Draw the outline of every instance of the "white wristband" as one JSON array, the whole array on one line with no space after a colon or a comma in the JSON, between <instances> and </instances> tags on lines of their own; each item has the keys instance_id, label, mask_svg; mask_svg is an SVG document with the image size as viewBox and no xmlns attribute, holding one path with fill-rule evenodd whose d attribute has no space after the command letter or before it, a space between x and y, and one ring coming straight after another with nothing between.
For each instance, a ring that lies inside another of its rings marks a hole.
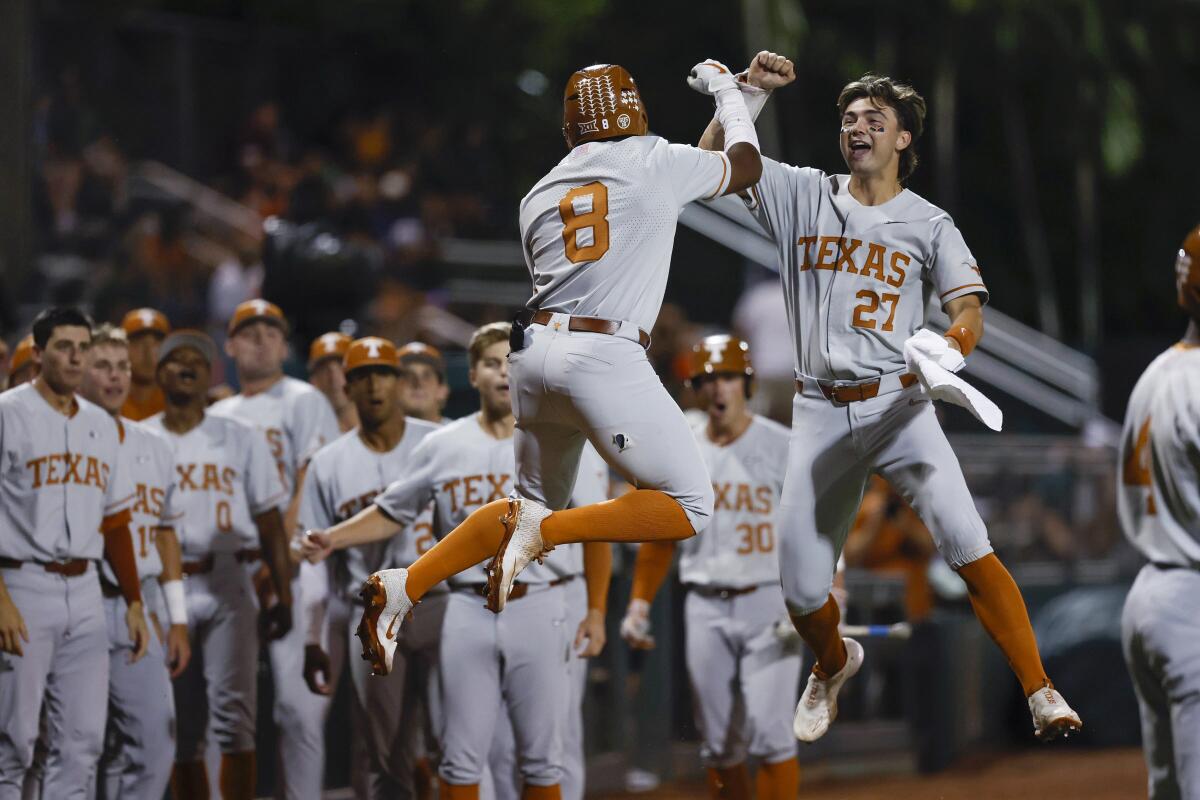
<instances>
[{"instance_id":1,"label":"white wristband","mask_svg":"<svg viewBox=\"0 0 1200 800\"><path fill-rule=\"evenodd\" d=\"M736 143L749 143L757 150L761 150L756 132L742 92L736 86L732 85L717 91L715 96L716 108L715 117L724 130L725 151L728 152Z\"/></svg>"},{"instance_id":2,"label":"white wristband","mask_svg":"<svg viewBox=\"0 0 1200 800\"><path fill-rule=\"evenodd\" d=\"M756 121L771 94L771 90L761 88L745 82L747 72L736 75L738 87L742 94L752 121Z\"/></svg>"},{"instance_id":3,"label":"white wristband","mask_svg":"<svg viewBox=\"0 0 1200 800\"><path fill-rule=\"evenodd\" d=\"M160 584L164 598L167 612L167 617L170 625L186 625L188 621L187 606L183 581L179 579L173 579Z\"/></svg>"},{"instance_id":4,"label":"white wristband","mask_svg":"<svg viewBox=\"0 0 1200 800\"><path fill-rule=\"evenodd\" d=\"M631 616L644 617L648 617L650 609L650 603L640 598L630 599L627 609L627 614Z\"/></svg>"}]
</instances>

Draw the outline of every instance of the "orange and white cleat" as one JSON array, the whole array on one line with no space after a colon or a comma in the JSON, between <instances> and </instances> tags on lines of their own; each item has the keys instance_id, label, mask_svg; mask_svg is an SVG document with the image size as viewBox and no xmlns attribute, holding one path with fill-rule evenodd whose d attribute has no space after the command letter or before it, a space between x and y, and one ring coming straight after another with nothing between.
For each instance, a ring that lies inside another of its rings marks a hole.
<instances>
[{"instance_id":1,"label":"orange and white cleat","mask_svg":"<svg viewBox=\"0 0 1200 800\"><path fill-rule=\"evenodd\" d=\"M1050 741L1059 738L1067 738L1071 733L1081 731L1083 724L1080 717L1066 702L1060 693L1048 682L1043 688L1032 694L1026 699L1032 716L1035 736L1042 741Z\"/></svg>"},{"instance_id":2,"label":"orange and white cleat","mask_svg":"<svg viewBox=\"0 0 1200 800\"><path fill-rule=\"evenodd\" d=\"M533 560L541 561L552 548L545 546L540 533L541 522L553 513L540 503L522 498L509 499L508 512L500 520L506 529L496 555L487 567L488 576L486 605L489 610L498 613L503 609L512 589L516 576Z\"/></svg>"},{"instance_id":3,"label":"orange and white cleat","mask_svg":"<svg viewBox=\"0 0 1200 800\"><path fill-rule=\"evenodd\" d=\"M864 650L856 640L843 637L848 657L841 670L824 681L815 673L811 674L797 707L793 723L793 733L798 740L811 743L823 736L838 715L838 694L844 683L858 672L864 660Z\"/></svg>"},{"instance_id":4,"label":"orange and white cleat","mask_svg":"<svg viewBox=\"0 0 1200 800\"><path fill-rule=\"evenodd\" d=\"M362 644L362 658L371 662L373 674L382 676L390 673L402 623L413 607L405 589L409 570L401 568L384 570L374 573L366 580L360 593L365 607L356 633Z\"/></svg>"}]
</instances>

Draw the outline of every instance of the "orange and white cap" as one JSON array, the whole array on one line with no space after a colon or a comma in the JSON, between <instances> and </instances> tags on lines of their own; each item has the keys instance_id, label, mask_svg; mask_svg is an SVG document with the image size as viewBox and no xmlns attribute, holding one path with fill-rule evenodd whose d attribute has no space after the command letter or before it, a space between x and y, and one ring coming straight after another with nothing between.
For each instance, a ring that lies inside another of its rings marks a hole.
<instances>
[{"instance_id":1,"label":"orange and white cap","mask_svg":"<svg viewBox=\"0 0 1200 800\"><path fill-rule=\"evenodd\" d=\"M341 332L328 332L313 340L310 346L307 366L310 372L323 362L332 359L342 360L345 356L352 343L351 337Z\"/></svg>"},{"instance_id":2,"label":"orange and white cap","mask_svg":"<svg viewBox=\"0 0 1200 800\"><path fill-rule=\"evenodd\" d=\"M275 325L287 334L289 330L288 323L281 309L273 303L262 299L252 299L238 305L228 323L227 332L230 337L247 324L258 321L263 321Z\"/></svg>"},{"instance_id":3,"label":"orange and white cap","mask_svg":"<svg viewBox=\"0 0 1200 800\"><path fill-rule=\"evenodd\" d=\"M141 333L150 332L164 337L170 333L170 325L166 316L161 312L152 308L139 308L127 312L122 320L121 327L129 338Z\"/></svg>"},{"instance_id":4,"label":"orange and white cap","mask_svg":"<svg viewBox=\"0 0 1200 800\"><path fill-rule=\"evenodd\" d=\"M1200 315L1200 225L1196 225L1187 235L1178 252L1175 265L1176 269L1178 300L1180 306L1194 316Z\"/></svg>"},{"instance_id":5,"label":"orange and white cap","mask_svg":"<svg viewBox=\"0 0 1200 800\"><path fill-rule=\"evenodd\" d=\"M406 344L398 350L399 363L403 366L413 362L425 363L432 367L444 382L446 369L444 359L439 349L425 343L413 341Z\"/></svg>"},{"instance_id":6,"label":"orange and white cap","mask_svg":"<svg viewBox=\"0 0 1200 800\"><path fill-rule=\"evenodd\" d=\"M18 342L12 354L10 362L10 373L17 371L31 362L33 357L34 341L32 334L28 334Z\"/></svg>"},{"instance_id":7,"label":"orange and white cap","mask_svg":"<svg viewBox=\"0 0 1200 800\"><path fill-rule=\"evenodd\" d=\"M379 337L370 336L354 340L347 350L343 360L343 365L347 374L358 368L377 366L389 368L400 372L400 363L397 349L392 341Z\"/></svg>"}]
</instances>

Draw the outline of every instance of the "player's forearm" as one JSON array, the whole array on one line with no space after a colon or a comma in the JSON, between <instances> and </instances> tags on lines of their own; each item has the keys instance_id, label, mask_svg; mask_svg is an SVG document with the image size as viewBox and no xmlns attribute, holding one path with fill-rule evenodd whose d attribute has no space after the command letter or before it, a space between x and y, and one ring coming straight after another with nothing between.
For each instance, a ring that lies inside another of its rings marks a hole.
<instances>
[{"instance_id":1,"label":"player's forearm","mask_svg":"<svg viewBox=\"0 0 1200 800\"><path fill-rule=\"evenodd\" d=\"M699 140L698 147L703 150L712 151L720 151L724 149L724 130L720 123L714 118L709 123Z\"/></svg>"},{"instance_id":2,"label":"player's forearm","mask_svg":"<svg viewBox=\"0 0 1200 800\"><path fill-rule=\"evenodd\" d=\"M128 524L128 514L123 522L108 523L101 529L104 536L104 558L111 567L123 597L130 605L141 602L140 583L131 533Z\"/></svg>"},{"instance_id":3,"label":"player's forearm","mask_svg":"<svg viewBox=\"0 0 1200 800\"><path fill-rule=\"evenodd\" d=\"M631 600L641 600L651 603L669 572L676 546L674 541L654 541L642 543L639 547L632 581Z\"/></svg>"},{"instance_id":4,"label":"player's forearm","mask_svg":"<svg viewBox=\"0 0 1200 800\"><path fill-rule=\"evenodd\" d=\"M255 517L255 523L257 528L264 561L271 575L280 603L291 605L291 564L288 544L283 525L282 515L277 508L271 508Z\"/></svg>"},{"instance_id":5,"label":"player's forearm","mask_svg":"<svg viewBox=\"0 0 1200 800\"><path fill-rule=\"evenodd\" d=\"M603 615L607 609L607 600L612 571L612 551L611 544L607 542L585 542L583 546L584 579L586 583L588 608L599 612Z\"/></svg>"},{"instance_id":6,"label":"player's forearm","mask_svg":"<svg viewBox=\"0 0 1200 800\"><path fill-rule=\"evenodd\" d=\"M952 346L967 356L981 340L984 330L983 312L982 305L978 297L973 294L950 301L946 306L946 311L952 320L946 335Z\"/></svg>"},{"instance_id":7,"label":"player's forearm","mask_svg":"<svg viewBox=\"0 0 1200 800\"><path fill-rule=\"evenodd\" d=\"M401 530L402 526L383 513L378 506L372 505L349 519L327 530L334 549L342 549L389 539Z\"/></svg>"},{"instance_id":8,"label":"player's forearm","mask_svg":"<svg viewBox=\"0 0 1200 800\"><path fill-rule=\"evenodd\" d=\"M285 532L293 532L297 530L303 488L308 465L306 463L298 469L293 494L284 515L284 526Z\"/></svg>"},{"instance_id":9,"label":"player's forearm","mask_svg":"<svg viewBox=\"0 0 1200 800\"><path fill-rule=\"evenodd\" d=\"M183 576L182 567L182 550L173 527L160 527L155 541L162 565L162 570L159 577L160 585L173 580L181 580Z\"/></svg>"}]
</instances>

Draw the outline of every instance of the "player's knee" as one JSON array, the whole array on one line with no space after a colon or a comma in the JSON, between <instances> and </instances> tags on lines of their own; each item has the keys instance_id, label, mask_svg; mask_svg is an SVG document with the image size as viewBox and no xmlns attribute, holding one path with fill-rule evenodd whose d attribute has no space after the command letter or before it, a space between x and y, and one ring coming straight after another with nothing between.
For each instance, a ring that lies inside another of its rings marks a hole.
<instances>
[{"instance_id":1,"label":"player's knee","mask_svg":"<svg viewBox=\"0 0 1200 800\"><path fill-rule=\"evenodd\" d=\"M446 783L455 786L462 786L477 785L481 783L483 775L482 770L478 765L465 763L454 759L445 758L438 768L439 778Z\"/></svg>"}]
</instances>

